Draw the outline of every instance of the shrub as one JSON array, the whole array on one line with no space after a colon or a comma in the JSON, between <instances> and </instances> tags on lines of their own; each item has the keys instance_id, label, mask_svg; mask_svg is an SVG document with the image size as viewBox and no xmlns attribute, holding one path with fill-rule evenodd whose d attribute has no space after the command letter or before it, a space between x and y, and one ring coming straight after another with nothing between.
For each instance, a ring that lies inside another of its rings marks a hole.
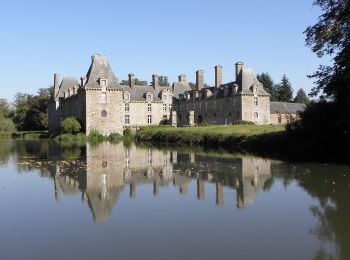
<instances>
[{"instance_id":1,"label":"shrub","mask_svg":"<svg viewBox=\"0 0 350 260\"><path fill-rule=\"evenodd\" d=\"M78 120L74 117L68 117L62 121L60 127L61 125L61 132L66 133L70 133L74 134L80 132L81 128L81 126Z\"/></svg>"},{"instance_id":2,"label":"shrub","mask_svg":"<svg viewBox=\"0 0 350 260\"><path fill-rule=\"evenodd\" d=\"M133 134L131 129L129 128L127 128L123 131L123 135L126 136L132 136Z\"/></svg>"},{"instance_id":3,"label":"shrub","mask_svg":"<svg viewBox=\"0 0 350 260\"><path fill-rule=\"evenodd\" d=\"M111 133L108 137L108 141L112 142L116 142L120 141L121 137L121 135L117 133Z\"/></svg>"},{"instance_id":4,"label":"shrub","mask_svg":"<svg viewBox=\"0 0 350 260\"><path fill-rule=\"evenodd\" d=\"M88 136L88 140L94 142L100 142L104 141L104 136L96 129L92 129L89 134Z\"/></svg>"},{"instance_id":5,"label":"shrub","mask_svg":"<svg viewBox=\"0 0 350 260\"><path fill-rule=\"evenodd\" d=\"M9 133L15 132L16 130L15 125L12 120L8 118L0 117L0 132Z\"/></svg>"},{"instance_id":6,"label":"shrub","mask_svg":"<svg viewBox=\"0 0 350 260\"><path fill-rule=\"evenodd\" d=\"M255 123L250 121L238 120L235 121L231 124L234 125L255 125Z\"/></svg>"}]
</instances>

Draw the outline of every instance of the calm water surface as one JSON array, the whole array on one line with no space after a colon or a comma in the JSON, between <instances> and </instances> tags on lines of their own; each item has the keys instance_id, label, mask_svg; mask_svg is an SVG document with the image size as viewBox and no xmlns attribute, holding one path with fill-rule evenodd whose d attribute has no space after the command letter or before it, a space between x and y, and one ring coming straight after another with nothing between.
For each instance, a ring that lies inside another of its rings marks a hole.
<instances>
[{"instance_id":1,"label":"calm water surface","mask_svg":"<svg viewBox=\"0 0 350 260\"><path fill-rule=\"evenodd\" d=\"M350 167L338 165L288 163L249 156L226 154L208 153L130 145L105 143L98 145L82 147L66 147L46 140L38 141L21 141L1 140L0 148L0 259L350 259Z\"/></svg>"}]
</instances>

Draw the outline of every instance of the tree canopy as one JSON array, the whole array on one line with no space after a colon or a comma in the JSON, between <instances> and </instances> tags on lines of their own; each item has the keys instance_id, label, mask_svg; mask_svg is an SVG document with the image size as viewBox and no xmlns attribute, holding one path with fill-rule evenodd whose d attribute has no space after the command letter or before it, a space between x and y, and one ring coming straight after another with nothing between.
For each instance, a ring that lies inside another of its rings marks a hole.
<instances>
[{"instance_id":1,"label":"tree canopy","mask_svg":"<svg viewBox=\"0 0 350 260\"><path fill-rule=\"evenodd\" d=\"M281 82L275 86L276 96L277 101L287 102L291 102L293 97L293 90L290 82L286 75L284 74L282 77Z\"/></svg>"},{"instance_id":2,"label":"tree canopy","mask_svg":"<svg viewBox=\"0 0 350 260\"><path fill-rule=\"evenodd\" d=\"M300 88L297 93L294 99L294 102L299 103L301 103L307 105L311 102L310 101L306 94L302 88Z\"/></svg>"},{"instance_id":3,"label":"tree canopy","mask_svg":"<svg viewBox=\"0 0 350 260\"><path fill-rule=\"evenodd\" d=\"M275 85L272 78L271 77L268 73L264 73L264 72L262 73L257 75L257 79L262 83L264 88L270 95L271 102L272 101L277 101L276 96L276 92Z\"/></svg>"},{"instance_id":4,"label":"tree canopy","mask_svg":"<svg viewBox=\"0 0 350 260\"><path fill-rule=\"evenodd\" d=\"M61 131L64 133L70 133L74 134L80 132L81 128L81 125L78 120L74 117L68 117L62 121L60 125L61 127Z\"/></svg>"}]
</instances>

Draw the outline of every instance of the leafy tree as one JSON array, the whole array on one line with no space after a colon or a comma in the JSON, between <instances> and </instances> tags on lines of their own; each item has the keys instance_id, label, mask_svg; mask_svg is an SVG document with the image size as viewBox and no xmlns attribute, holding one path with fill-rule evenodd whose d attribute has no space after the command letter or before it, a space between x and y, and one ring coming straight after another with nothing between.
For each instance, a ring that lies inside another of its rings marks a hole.
<instances>
[{"instance_id":1,"label":"leafy tree","mask_svg":"<svg viewBox=\"0 0 350 260\"><path fill-rule=\"evenodd\" d=\"M294 102L298 103L302 103L306 105L307 105L311 102L310 101L306 94L302 88L300 88L297 93L295 99L294 97Z\"/></svg>"},{"instance_id":2,"label":"leafy tree","mask_svg":"<svg viewBox=\"0 0 350 260\"><path fill-rule=\"evenodd\" d=\"M0 98L0 116L2 116L6 118L12 118L14 116L14 112L10 105L6 99Z\"/></svg>"},{"instance_id":3,"label":"leafy tree","mask_svg":"<svg viewBox=\"0 0 350 260\"><path fill-rule=\"evenodd\" d=\"M20 92L15 95L14 106L15 110L14 121L16 125L19 130L40 130L47 129L48 123L48 105L50 98L51 88L41 88L36 95L32 95Z\"/></svg>"},{"instance_id":4,"label":"leafy tree","mask_svg":"<svg viewBox=\"0 0 350 260\"><path fill-rule=\"evenodd\" d=\"M315 73L308 77L314 78L316 86L311 90L310 96L319 96L319 100L310 104L301 115L301 120L289 127L300 136L304 136L308 143L314 146L316 151L331 155L335 154L339 157L348 158L350 154L350 65L350 0L315 0L314 5L319 6L323 12L319 17L317 23L308 27L304 33L306 34L306 43L318 57L329 55L333 57L331 65L321 65Z\"/></svg>"},{"instance_id":5,"label":"leafy tree","mask_svg":"<svg viewBox=\"0 0 350 260\"><path fill-rule=\"evenodd\" d=\"M78 133L81 129L81 125L78 120L74 117L68 117L62 121L60 127L61 125L61 131L64 133L74 133L72 134Z\"/></svg>"},{"instance_id":6,"label":"leafy tree","mask_svg":"<svg viewBox=\"0 0 350 260\"><path fill-rule=\"evenodd\" d=\"M276 101L276 92L275 85L271 77L268 73L262 73L257 75L258 80L263 84L264 88L271 96L271 101Z\"/></svg>"},{"instance_id":7,"label":"leafy tree","mask_svg":"<svg viewBox=\"0 0 350 260\"><path fill-rule=\"evenodd\" d=\"M282 77L281 81L280 83L276 85L276 99L279 101L285 102L289 102L292 101L293 94L293 90L290 82L286 75L284 74Z\"/></svg>"},{"instance_id":8,"label":"leafy tree","mask_svg":"<svg viewBox=\"0 0 350 260\"><path fill-rule=\"evenodd\" d=\"M192 82L188 82L189 85L192 90L195 90L196 88L196 84Z\"/></svg>"},{"instance_id":9,"label":"leafy tree","mask_svg":"<svg viewBox=\"0 0 350 260\"><path fill-rule=\"evenodd\" d=\"M168 86L170 85L168 81L168 77L166 76L159 76L158 78L159 86Z\"/></svg>"},{"instance_id":10,"label":"leafy tree","mask_svg":"<svg viewBox=\"0 0 350 260\"><path fill-rule=\"evenodd\" d=\"M0 132L11 133L15 132L16 130L14 122L9 118L5 118L4 116L0 115Z\"/></svg>"},{"instance_id":11,"label":"leafy tree","mask_svg":"<svg viewBox=\"0 0 350 260\"><path fill-rule=\"evenodd\" d=\"M135 85L146 86L148 85L148 81L140 80L137 78L135 78ZM129 85L129 80L121 80L120 85Z\"/></svg>"},{"instance_id":12,"label":"leafy tree","mask_svg":"<svg viewBox=\"0 0 350 260\"><path fill-rule=\"evenodd\" d=\"M316 72L309 77L316 79L316 86L312 90L311 95L315 96L321 93L321 98L328 98L331 100L343 102L344 100L347 104L350 97L350 36L350 2L346 0L328 1L330 0L315 0L314 5L319 6L324 12L319 18L317 23L315 25L307 27L306 32L306 43L319 58L325 55L325 54L334 56L332 65L328 66L320 66Z\"/></svg>"}]
</instances>

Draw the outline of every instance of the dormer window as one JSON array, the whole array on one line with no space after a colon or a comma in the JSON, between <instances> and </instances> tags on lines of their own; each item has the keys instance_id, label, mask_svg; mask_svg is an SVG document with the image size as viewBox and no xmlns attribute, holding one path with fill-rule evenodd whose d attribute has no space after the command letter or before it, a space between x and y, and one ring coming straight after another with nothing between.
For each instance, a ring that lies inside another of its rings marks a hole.
<instances>
[{"instance_id":1,"label":"dormer window","mask_svg":"<svg viewBox=\"0 0 350 260\"><path fill-rule=\"evenodd\" d=\"M102 86L106 86L106 80L102 80L101 85Z\"/></svg>"},{"instance_id":2,"label":"dormer window","mask_svg":"<svg viewBox=\"0 0 350 260\"><path fill-rule=\"evenodd\" d=\"M163 94L163 100L166 100L167 99L167 95L165 94Z\"/></svg>"},{"instance_id":3,"label":"dormer window","mask_svg":"<svg viewBox=\"0 0 350 260\"><path fill-rule=\"evenodd\" d=\"M124 99L126 102L130 101L130 93L126 92L124 92Z\"/></svg>"},{"instance_id":4,"label":"dormer window","mask_svg":"<svg viewBox=\"0 0 350 260\"><path fill-rule=\"evenodd\" d=\"M148 102L152 102L152 94L151 93L147 93L146 97L147 101Z\"/></svg>"}]
</instances>

